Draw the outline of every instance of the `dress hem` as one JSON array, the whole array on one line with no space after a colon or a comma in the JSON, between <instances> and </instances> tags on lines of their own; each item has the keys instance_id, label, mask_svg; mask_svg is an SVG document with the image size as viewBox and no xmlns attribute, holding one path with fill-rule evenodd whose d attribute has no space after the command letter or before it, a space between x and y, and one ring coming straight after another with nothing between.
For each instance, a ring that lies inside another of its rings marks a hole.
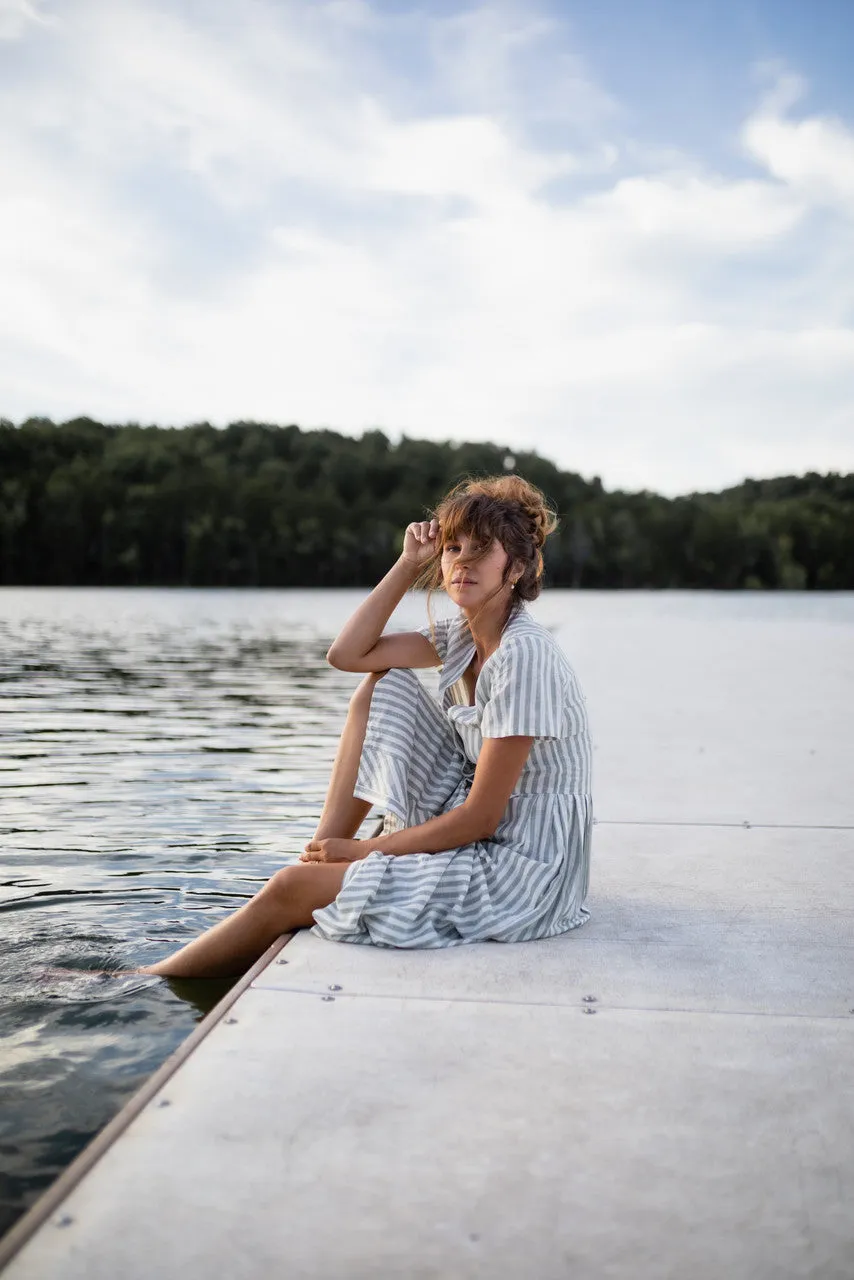
<instances>
[{"instance_id":1,"label":"dress hem","mask_svg":"<svg viewBox=\"0 0 854 1280\"><path fill-rule=\"evenodd\" d=\"M347 944L367 945L396 950L436 950L451 946L472 945L480 943L494 942L500 945L507 945L548 940L574 931L588 923L590 918L590 911L583 905L571 923L531 937L506 939L490 936L467 938L462 937L418 944L387 942L375 940L367 929L358 932L338 933L333 930L326 932L322 924L318 921L311 927L311 932L328 941ZM330 910L329 906L318 910L314 915Z\"/></svg>"}]
</instances>

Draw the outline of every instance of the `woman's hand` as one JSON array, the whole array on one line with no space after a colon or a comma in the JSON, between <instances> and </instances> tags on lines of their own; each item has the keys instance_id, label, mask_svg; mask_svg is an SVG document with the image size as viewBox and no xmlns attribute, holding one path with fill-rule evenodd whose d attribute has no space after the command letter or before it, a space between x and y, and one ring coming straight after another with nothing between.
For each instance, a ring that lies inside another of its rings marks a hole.
<instances>
[{"instance_id":1,"label":"woman's hand","mask_svg":"<svg viewBox=\"0 0 854 1280\"><path fill-rule=\"evenodd\" d=\"M370 850L370 843L359 839L335 838L327 838L319 841L313 840L306 845L304 851L300 856L300 861L325 863L338 862L351 862L365 858Z\"/></svg>"},{"instance_id":2,"label":"woman's hand","mask_svg":"<svg viewBox=\"0 0 854 1280\"><path fill-rule=\"evenodd\" d=\"M436 548L439 531L439 523L434 519L429 521L415 522L409 524L405 532L402 559L415 566L420 567L433 556Z\"/></svg>"}]
</instances>

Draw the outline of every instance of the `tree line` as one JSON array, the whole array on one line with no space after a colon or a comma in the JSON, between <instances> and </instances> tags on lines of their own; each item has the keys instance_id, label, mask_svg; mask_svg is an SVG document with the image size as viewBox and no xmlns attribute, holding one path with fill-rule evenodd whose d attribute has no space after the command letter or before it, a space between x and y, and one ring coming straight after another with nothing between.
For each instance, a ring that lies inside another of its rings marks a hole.
<instances>
[{"instance_id":1,"label":"tree line","mask_svg":"<svg viewBox=\"0 0 854 1280\"><path fill-rule=\"evenodd\" d=\"M221 430L204 423L177 429L135 425L106 425L84 417L59 424L37 417L17 425L0 418L0 583L7 585L366 586L377 582L398 554L405 524L424 515L449 486L467 474L496 474L509 468L541 487L558 512L562 523L546 545L547 582L555 586L582 588L854 589L854 475L814 474L748 481L718 493L696 493L670 499L651 492L606 491L600 481L562 470L535 452L514 453L490 443L451 443L404 438L394 444L378 429L355 438L332 431L238 421Z\"/></svg>"}]
</instances>

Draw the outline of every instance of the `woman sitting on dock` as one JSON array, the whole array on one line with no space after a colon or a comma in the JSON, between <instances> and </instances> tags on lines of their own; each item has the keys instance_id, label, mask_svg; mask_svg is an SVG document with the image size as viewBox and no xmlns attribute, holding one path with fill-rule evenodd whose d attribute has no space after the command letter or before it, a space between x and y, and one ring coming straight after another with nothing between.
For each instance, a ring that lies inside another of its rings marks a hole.
<instances>
[{"instance_id":1,"label":"woman sitting on dock","mask_svg":"<svg viewBox=\"0 0 854 1280\"><path fill-rule=\"evenodd\" d=\"M145 972L175 977L234 975L246 970L281 933L311 926L326 939L408 948L435 948L485 940L522 941L559 934L585 923L592 823L591 750L585 702L572 668L554 638L524 607L540 594L543 566L541 548L556 522L540 491L515 475L462 482L439 503L433 519L408 525L401 556L345 625L326 656L336 669L367 673L351 701L318 828L297 864L282 868L238 911ZM382 633L405 592L415 585L444 588L461 613L412 633ZM368 838L354 838L373 804L385 811L382 833ZM425 689L412 669L442 666L438 703Z\"/></svg>"}]
</instances>

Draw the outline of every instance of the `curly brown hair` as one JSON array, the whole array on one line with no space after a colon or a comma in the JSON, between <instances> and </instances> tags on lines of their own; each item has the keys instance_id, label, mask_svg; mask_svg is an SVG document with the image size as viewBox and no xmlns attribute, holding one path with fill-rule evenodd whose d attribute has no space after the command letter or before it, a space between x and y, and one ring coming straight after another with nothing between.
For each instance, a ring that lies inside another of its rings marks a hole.
<instances>
[{"instance_id":1,"label":"curly brown hair","mask_svg":"<svg viewBox=\"0 0 854 1280\"><path fill-rule=\"evenodd\" d=\"M557 517L540 490L518 475L512 475L464 479L445 495L432 513L440 527L434 555L419 575L416 585L431 591L442 586L441 556L444 546L465 534L481 545L486 554L496 538L507 552L508 560L502 579L503 586L515 571L514 599L521 602L534 600L542 589L543 563L542 548L548 535L557 527Z\"/></svg>"}]
</instances>

